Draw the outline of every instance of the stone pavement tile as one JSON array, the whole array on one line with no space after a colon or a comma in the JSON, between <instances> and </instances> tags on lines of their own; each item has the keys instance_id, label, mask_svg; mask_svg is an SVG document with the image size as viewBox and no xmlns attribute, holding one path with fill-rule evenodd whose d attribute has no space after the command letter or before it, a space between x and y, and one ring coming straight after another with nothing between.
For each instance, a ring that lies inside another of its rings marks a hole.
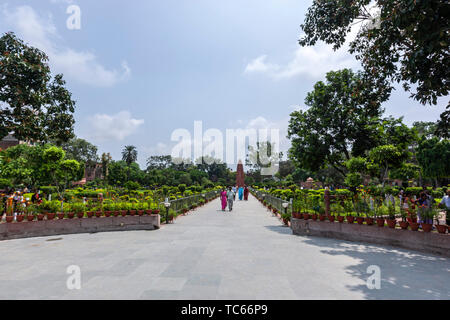
<instances>
[{"instance_id":1,"label":"stone pavement tile","mask_svg":"<svg viewBox=\"0 0 450 320\"><path fill-rule=\"evenodd\" d=\"M214 273L204 273L200 274L191 274L187 281L186 286L213 286L217 287L220 285L222 277L220 274Z\"/></svg>"},{"instance_id":2,"label":"stone pavement tile","mask_svg":"<svg viewBox=\"0 0 450 320\"><path fill-rule=\"evenodd\" d=\"M212 300L217 299L218 294L219 286L211 285L196 285L186 284L183 288L178 294L176 299L181 300Z\"/></svg>"},{"instance_id":3,"label":"stone pavement tile","mask_svg":"<svg viewBox=\"0 0 450 320\"><path fill-rule=\"evenodd\" d=\"M180 291L160 290L147 290L143 292L143 293L139 298L139 299L144 300L174 300L179 299Z\"/></svg>"},{"instance_id":4,"label":"stone pavement tile","mask_svg":"<svg viewBox=\"0 0 450 320\"><path fill-rule=\"evenodd\" d=\"M297 299L297 295L291 288L288 277L272 276L254 276L243 279L237 278L224 277L219 288L218 299L248 299L252 300L259 299L272 299L276 300Z\"/></svg>"},{"instance_id":5,"label":"stone pavement tile","mask_svg":"<svg viewBox=\"0 0 450 320\"><path fill-rule=\"evenodd\" d=\"M115 264L110 268L107 271L108 274L116 276L121 276L126 275L132 272L148 260L146 259L140 258L142 259L126 259L122 260Z\"/></svg>"},{"instance_id":6,"label":"stone pavement tile","mask_svg":"<svg viewBox=\"0 0 450 320\"><path fill-rule=\"evenodd\" d=\"M152 290L173 291L180 291L186 283L187 282L187 278L175 278L161 277L157 277L151 285L150 289Z\"/></svg>"}]
</instances>

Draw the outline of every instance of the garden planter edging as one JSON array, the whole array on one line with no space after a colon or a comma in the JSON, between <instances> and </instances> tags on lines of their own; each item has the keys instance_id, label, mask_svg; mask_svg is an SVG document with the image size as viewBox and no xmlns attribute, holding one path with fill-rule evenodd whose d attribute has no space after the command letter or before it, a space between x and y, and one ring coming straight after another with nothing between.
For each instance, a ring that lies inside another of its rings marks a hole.
<instances>
[{"instance_id":1,"label":"garden planter edging","mask_svg":"<svg viewBox=\"0 0 450 320\"><path fill-rule=\"evenodd\" d=\"M324 222L308 220L303 220L291 218L291 227L293 234L303 236L316 236L358 242L364 242L392 246L445 256L450 258L450 235L445 234L421 232L406 230L386 228L381 228L375 225L371 226L354 224Z\"/></svg>"},{"instance_id":2,"label":"garden planter edging","mask_svg":"<svg viewBox=\"0 0 450 320\"><path fill-rule=\"evenodd\" d=\"M4 223L0 224L0 240L5 240L25 238L51 236L72 234L105 232L120 231L149 230L160 229L160 214L156 215L140 216L90 218L76 219L52 220L34 221L30 222L26 221L18 223Z\"/></svg>"}]
</instances>

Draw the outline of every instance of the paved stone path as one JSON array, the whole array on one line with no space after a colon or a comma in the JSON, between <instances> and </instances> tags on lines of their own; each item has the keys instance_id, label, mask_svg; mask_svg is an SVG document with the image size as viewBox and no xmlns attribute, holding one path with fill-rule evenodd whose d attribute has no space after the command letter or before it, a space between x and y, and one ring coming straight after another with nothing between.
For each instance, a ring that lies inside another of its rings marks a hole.
<instances>
[{"instance_id":1,"label":"paved stone path","mask_svg":"<svg viewBox=\"0 0 450 320\"><path fill-rule=\"evenodd\" d=\"M330 239L299 237L295 236L255 200L252 196L248 202L237 201L232 213L220 211L218 199L188 216L177 219L175 224L163 227L157 231L145 231L74 235L45 238L24 239L0 242L0 299L234 299L450 299L450 259L388 247L360 244ZM68 275L65 270L71 265L78 265L81 269L82 290L68 290L66 286ZM380 266L382 279L380 291L367 289L367 268L372 265Z\"/></svg>"}]
</instances>

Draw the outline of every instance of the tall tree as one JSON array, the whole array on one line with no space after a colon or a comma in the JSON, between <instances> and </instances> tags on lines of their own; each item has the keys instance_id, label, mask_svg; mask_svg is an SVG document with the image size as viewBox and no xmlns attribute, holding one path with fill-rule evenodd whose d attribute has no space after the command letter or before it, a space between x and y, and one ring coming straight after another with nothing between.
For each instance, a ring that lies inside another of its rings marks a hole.
<instances>
[{"instance_id":1,"label":"tall tree","mask_svg":"<svg viewBox=\"0 0 450 320\"><path fill-rule=\"evenodd\" d=\"M122 151L122 160L126 162L128 166L137 161L137 154L138 156L137 150L135 146L129 145L130 146L125 146L123 150Z\"/></svg>"},{"instance_id":2,"label":"tall tree","mask_svg":"<svg viewBox=\"0 0 450 320\"><path fill-rule=\"evenodd\" d=\"M43 142L54 141L58 143L66 141L73 137L73 131L75 102L71 98L71 94L65 87L65 82L62 75L58 74L52 78L46 54L38 49L29 46L16 37L14 33L6 33L0 39L0 140L12 132L17 139L34 142Z\"/></svg>"},{"instance_id":3,"label":"tall tree","mask_svg":"<svg viewBox=\"0 0 450 320\"><path fill-rule=\"evenodd\" d=\"M361 155L378 144L376 133L379 125L382 112L381 103L387 99L387 93L374 86L368 86L361 73L355 73L348 69L337 71L332 71L326 74L326 84L321 81L316 83L312 92L308 93L305 102L309 109L305 111L297 111L291 114L288 132L288 136L292 141L292 146L289 152L289 157L298 167L315 172L324 167L328 164L344 176L346 171L344 162L350 159L352 155L357 156Z\"/></svg>"},{"instance_id":4,"label":"tall tree","mask_svg":"<svg viewBox=\"0 0 450 320\"><path fill-rule=\"evenodd\" d=\"M74 138L61 144L62 149L66 152L66 159L72 159L89 166L96 165L99 160L97 153L98 149L96 146L87 141L83 139L78 138Z\"/></svg>"},{"instance_id":5,"label":"tall tree","mask_svg":"<svg viewBox=\"0 0 450 320\"><path fill-rule=\"evenodd\" d=\"M299 41L300 45L305 46L313 45L319 40L333 45L334 49L340 48L345 42L353 26L361 22L361 27L355 39L350 42L350 50L361 63L368 76L381 80L386 80L398 82L402 81L405 90L412 91L413 98L423 103L437 103L437 97L447 96L450 85L450 45L449 38L450 22L449 18L450 10L448 0L409 1L401 0L329 0L325 1L314 1L308 11L304 22L301 26L305 34ZM371 10L368 6L372 3L376 4ZM415 90L410 90L413 83Z\"/></svg>"}]
</instances>

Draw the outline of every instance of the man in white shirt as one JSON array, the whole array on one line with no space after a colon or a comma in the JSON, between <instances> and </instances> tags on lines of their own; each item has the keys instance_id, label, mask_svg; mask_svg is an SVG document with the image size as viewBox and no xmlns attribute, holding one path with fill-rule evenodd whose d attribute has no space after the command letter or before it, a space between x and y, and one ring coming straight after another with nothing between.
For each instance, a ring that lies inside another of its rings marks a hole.
<instances>
[{"instance_id":1,"label":"man in white shirt","mask_svg":"<svg viewBox=\"0 0 450 320\"><path fill-rule=\"evenodd\" d=\"M229 211L232 211L233 207L234 197L235 199L235 193L233 192L231 187L229 187L229 189L227 193L227 198Z\"/></svg>"},{"instance_id":2,"label":"man in white shirt","mask_svg":"<svg viewBox=\"0 0 450 320\"><path fill-rule=\"evenodd\" d=\"M440 203L440 207L445 209L446 211L446 224L449 225L450 225L450 189L448 190L447 190L446 194L443 198Z\"/></svg>"}]
</instances>

